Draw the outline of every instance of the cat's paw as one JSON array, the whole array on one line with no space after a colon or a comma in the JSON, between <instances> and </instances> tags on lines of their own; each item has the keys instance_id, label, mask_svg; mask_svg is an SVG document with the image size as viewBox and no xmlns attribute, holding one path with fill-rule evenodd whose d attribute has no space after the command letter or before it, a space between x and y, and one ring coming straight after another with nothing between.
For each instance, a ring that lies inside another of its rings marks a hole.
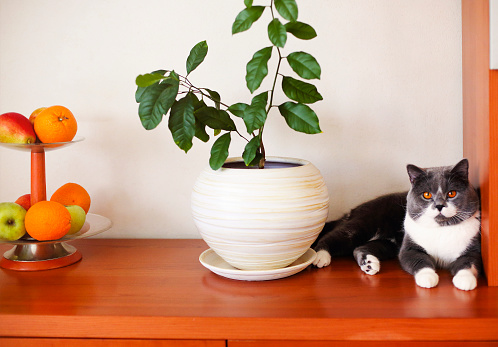
<instances>
[{"instance_id":1,"label":"cat's paw","mask_svg":"<svg viewBox=\"0 0 498 347\"><path fill-rule=\"evenodd\" d=\"M463 269L463 270L458 271L456 275L453 278L453 283L456 288L467 291L475 289L477 286L477 279L473 272L471 270L467 269Z\"/></svg>"},{"instance_id":2,"label":"cat's paw","mask_svg":"<svg viewBox=\"0 0 498 347\"><path fill-rule=\"evenodd\" d=\"M431 288L436 287L439 281L439 277L435 271L433 269L429 268L423 268L416 273L414 277L417 285L424 288Z\"/></svg>"},{"instance_id":3,"label":"cat's paw","mask_svg":"<svg viewBox=\"0 0 498 347\"><path fill-rule=\"evenodd\" d=\"M319 251L318 251L315 259L313 263L316 267L321 268L330 265L331 261L331 256L329 252L325 250L321 250Z\"/></svg>"},{"instance_id":4,"label":"cat's paw","mask_svg":"<svg viewBox=\"0 0 498 347\"><path fill-rule=\"evenodd\" d=\"M380 262L378 258L372 255L368 254L368 255L364 256L359 265L360 265L361 270L367 274L372 275L373 275L377 274L380 270Z\"/></svg>"}]
</instances>

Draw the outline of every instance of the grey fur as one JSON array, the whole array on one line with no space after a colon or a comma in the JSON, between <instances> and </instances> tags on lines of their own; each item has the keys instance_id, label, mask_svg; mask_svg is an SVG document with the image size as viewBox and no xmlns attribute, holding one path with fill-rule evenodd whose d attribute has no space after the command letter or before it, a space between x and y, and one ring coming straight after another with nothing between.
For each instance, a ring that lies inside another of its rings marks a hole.
<instances>
[{"instance_id":1,"label":"grey fur","mask_svg":"<svg viewBox=\"0 0 498 347\"><path fill-rule=\"evenodd\" d=\"M439 206L447 207L449 203L453 204L459 212L454 217L448 218L440 215L436 218L436 222L441 226L457 224L473 216L479 208L479 198L477 193L468 180L468 161L465 158L454 166L439 167L424 169L419 168L413 165L408 165L407 169L412 187L408 193L407 204L407 210L410 216L416 221L427 208ZM433 197L431 200L425 200L421 195L426 191L432 193ZM447 193L451 190L457 191L457 196L451 199L447 197Z\"/></svg>"}]
</instances>

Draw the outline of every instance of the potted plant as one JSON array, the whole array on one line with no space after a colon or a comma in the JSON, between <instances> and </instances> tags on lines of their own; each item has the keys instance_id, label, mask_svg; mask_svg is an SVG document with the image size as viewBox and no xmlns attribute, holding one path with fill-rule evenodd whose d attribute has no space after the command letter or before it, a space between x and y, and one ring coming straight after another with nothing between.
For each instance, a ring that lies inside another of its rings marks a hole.
<instances>
[{"instance_id":1,"label":"potted plant","mask_svg":"<svg viewBox=\"0 0 498 347\"><path fill-rule=\"evenodd\" d=\"M136 77L137 90L135 97L139 106L138 113L143 127L148 130L154 129L169 112L168 125L176 145L187 153L192 146L194 137L206 143L211 137L205 129L211 129L213 137L217 137L212 146L208 168L202 172L193 189L192 204L194 219L201 234L211 248L230 264L242 269L263 269L284 267L293 262L308 249L323 227L328 211L328 193L323 178L316 167L307 161L267 157L263 140L265 125L268 116L278 111L291 129L308 134L321 133L318 117L309 105L323 99L316 87L307 81L320 78L322 68L311 54L299 51L284 55L283 49L289 36L306 41L317 37L313 27L298 20L297 0L270 0L267 6L253 5L253 0L244 0L245 7L237 16L232 27L232 34L246 31L268 11L271 17L268 27L268 37L271 44L255 52L246 66L246 85L253 96L250 103L237 102L229 105L224 102L217 91L195 86L189 76L205 59L209 48L206 41L199 42L191 50L186 62L186 73L183 75L173 70L159 70ZM241 158L228 159L231 140L235 136L246 142ZM276 66L270 76L273 80L271 90L255 93L269 74L268 64L272 55L277 55ZM274 103L277 86L281 86L281 90L289 100L278 105ZM286 62L300 79L282 75L281 68ZM237 127L232 117L242 118L246 129L244 135ZM246 235L240 235L235 229L242 229Z\"/></svg>"}]
</instances>

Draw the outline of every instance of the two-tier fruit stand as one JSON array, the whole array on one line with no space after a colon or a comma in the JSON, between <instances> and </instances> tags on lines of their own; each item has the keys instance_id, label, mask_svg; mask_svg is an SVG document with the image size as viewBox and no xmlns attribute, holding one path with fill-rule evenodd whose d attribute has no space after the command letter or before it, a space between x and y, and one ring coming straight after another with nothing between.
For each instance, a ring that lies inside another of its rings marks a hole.
<instances>
[{"instance_id":1,"label":"two-tier fruit stand","mask_svg":"<svg viewBox=\"0 0 498 347\"><path fill-rule=\"evenodd\" d=\"M38 241L30 237L24 237L15 241L1 241L5 243L13 244L13 248L6 252L0 260L0 267L11 270L28 271L47 270L67 266L75 263L82 259L82 254L73 246L66 242L73 240L92 236L103 232L111 228L112 222L107 218L99 215L88 213L84 225L80 231L71 235L67 235L60 239L51 241ZM77 138L70 142L52 143L19 144L15 143L0 143L2 146L31 153L31 205L46 200L45 152L51 150L63 148L74 143L82 141L84 138Z\"/></svg>"}]
</instances>

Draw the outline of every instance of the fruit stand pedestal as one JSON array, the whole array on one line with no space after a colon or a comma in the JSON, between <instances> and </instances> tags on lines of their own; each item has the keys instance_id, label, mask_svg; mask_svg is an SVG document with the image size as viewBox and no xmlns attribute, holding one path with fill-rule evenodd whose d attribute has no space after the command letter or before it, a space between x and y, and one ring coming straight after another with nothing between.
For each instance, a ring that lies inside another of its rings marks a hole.
<instances>
[{"instance_id":1,"label":"fruit stand pedestal","mask_svg":"<svg viewBox=\"0 0 498 347\"><path fill-rule=\"evenodd\" d=\"M104 217L93 214L87 214L87 219L84 226L78 233L71 235L67 235L61 239L50 241L38 241L28 236L15 241L9 241L5 242L15 246L5 253L0 260L0 267L11 270L26 271L32 271L45 270L63 267L73 264L82 259L82 254L74 247L65 242L75 239L89 237L107 230L112 226L111 221ZM61 148L76 142L82 141L82 138L70 142L56 143L36 143L32 144L0 143L0 144L10 148L31 152L31 205L46 200L46 181L45 158L45 151Z\"/></svg>"},{"instance_id":2,"label":"fruit stand pedestal","mask_svg":"<svg viewBox=\"0 0 498 347\"><path fill-rule=\"evenodd\" d=\"M31 149L31 206L38 202L46 200L46 187L45 164L45 150L42 146L38 146Z\"/></svg>"}]
</instances>

